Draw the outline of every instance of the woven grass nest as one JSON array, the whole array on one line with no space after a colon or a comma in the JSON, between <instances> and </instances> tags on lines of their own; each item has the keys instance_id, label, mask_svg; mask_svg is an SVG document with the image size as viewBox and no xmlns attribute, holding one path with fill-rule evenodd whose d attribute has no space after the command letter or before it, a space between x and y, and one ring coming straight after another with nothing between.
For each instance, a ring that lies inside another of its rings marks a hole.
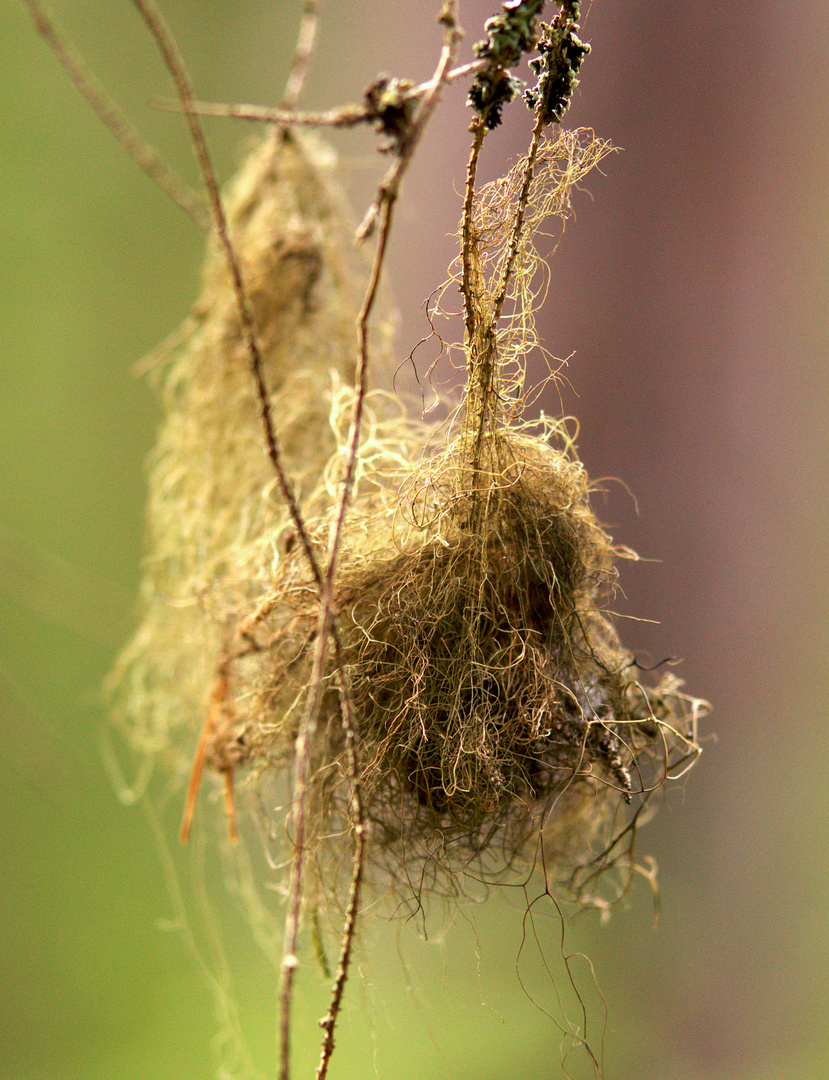
<instances>
[{"instance_id":1,"label":"woven grass nest","mask_svg":"<svg viewBox=\"0 0 829 1080\"><path fill-rule=\"evenodd\" d=\"M186 778L194 734L212 712L203 746L206 764L257 793L255 805L275 822L296 796L289 781L300 731L308 744L303 799L306 895L339 897L350 866L356 787L367 837L366 874L394 893L465 892L471 880L499 881L541 865L548 882L566 882L577 896L594 895L596 873L615 864L632 873L632 828L661 782L682 772L698 753L694 730L703 705L684 695L672 674L647 690L606 611L624 550L614 546L590 507L590 485L565 422L524 423L515 390L523 381L523 354L535 345L531 316L535 248L525 240L514 265L511 314L495 334L488 281L510 253L506 209L522 181L519 167L477 202L473 250L477 332L462 350L471 375L452 438L431 451L435 436L380 393L368 397L357 472L331 596L339 644L318 651L320 593L270 477L232 305L216 305L217 269L205 285L211 313L197 325L166 374L167 421L152 475L153 556L147 568L145 621L119 667L120 712L138 749L167 756L176 775ZM356 302L349 291L347 230L335 226L341 211L314 143L282 137L255 152L228 203L232 231L248 274L286 279L284 264L297 270L298 285L277 304L254 298L268 362L273 407L291 466L301 471L300 506L320 562L326 554L353 405L351 336ZM528 202L539 220L566 212L571 186L598 158L595 140L577 135L540 153ZM356 775L343 721L344 695L354 712ZM311 693L320 699L311 724L304 727ZM311 424L320 433L317 451L309 449Z\"/></svg>"}]
</instances>

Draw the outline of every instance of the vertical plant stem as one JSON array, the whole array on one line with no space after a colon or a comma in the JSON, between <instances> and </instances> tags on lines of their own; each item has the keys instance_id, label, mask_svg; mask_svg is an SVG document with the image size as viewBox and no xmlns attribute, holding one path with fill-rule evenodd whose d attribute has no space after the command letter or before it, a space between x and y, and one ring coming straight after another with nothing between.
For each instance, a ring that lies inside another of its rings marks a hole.
<instances>
[{"instance_id":1,"label":"vertical plant stem","mask_svg":"<svg viewBox=\"0 0 829 1080\"><path fill-rule=\"evenodd\" d=\"M146 23L156 41L176 87L187 121L194 147L207 190L217 232L227 260L257 393L268 454L274 468L278 482L316 583L321 584L322 576L291 484L285 471L273 424L269 395L265 383L262 357L255 328L254 316L239 264L229 233L219 189L200 121L194 109L194 98L188 75L175 41L153 0L132 0L135 6Z\"/></svg>"},{"instance_id":2,"label":"vertical plant stem","mask_svg":"<svg viewBox=\"0 0 829 1080\"><path fill-rule=\"evenodd\" d=\"M474 202L478 162L486 131L484 120L478 117L472 124L473 140L467 167L466 183L462 215L461 237L462 247L462 290L467 343L471 343L475 335L477 323L477 316L473 283L474 269L472 265L474 238Z\"/></svg>"},{"instance_id":3,"label":"vertical plant stem","mask_svg":"<svg viewBox=\"0 0 829 1080\"><path fill-rule=\"evenodd\" d=\"M359 759L357 751L357 727L352 698L345 680L341 678L341 705L343 725L345 733L348 766L351 775L352 801L354 823L353 830L355 846L340 956L327 1015L319 1022L325 1031L317 1074L317 1080L325 1080L334 1048L334 1032L341 1007L355 938L369 826L366 821L363 806ZM339 657L339 642L336 642L340 672L343 666Z\"/></svg>"},{"instance_id":4,"label":"vertical plant stem","mask_svg":"<svg viewBox=\"0 0 829 1080\"><path fill-rule=\"evenodd\" d=\"M290 1080L290 1034L294 977L299 962L297 952L302 896L302 886L306 849L305 840L308 761L308 747L316 731L322 698L332 609L328 594L327 582L323 580L320 595L320 609L315 650L309 680L309 695L300 723L295 742L291 794L292 853L288 887L281 976L279 1032L280 1036L280 1080Z\"/></svg>"}]
</instances>

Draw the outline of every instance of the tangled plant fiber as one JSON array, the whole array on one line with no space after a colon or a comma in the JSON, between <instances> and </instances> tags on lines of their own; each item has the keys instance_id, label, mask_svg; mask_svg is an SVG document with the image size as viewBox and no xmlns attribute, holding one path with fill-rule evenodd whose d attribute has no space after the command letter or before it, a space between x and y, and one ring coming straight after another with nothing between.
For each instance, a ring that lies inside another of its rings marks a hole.
<instances>
[{"instance_id":1,"label":"tangled plant fiber","mask_svg":"<svg viewBox=\"0 0 829 1080\"><path fill-rule=\"evenodd\" d=\"M566 874L578 896L599 865L632 864L632 839L619 851L617 807L639 795L638 811L663 779L677 775L697 754L694 731L700 704L683 697L673 676L646 692L604 609L616 581L615 559L631 553L615 548L590 509L587 479L564 422L523 423L524 356L535 344L532 313L539 261L532 239L545 219L567 217L571 189L611 148L583 131L542 143L526 190L527 160L475 198L468 266L451 281L471 280L472 310L463 354L468 372L467 394L456 418L459 434L442 450L416 465L399 465L407 450L364 457L350 529L344 536L335 599L342 639L341 664L359 724L360 782L374 858L399 885L464 891L457 873L500 879L522 853L543 860L548 881ZM275 667L262 695L263 716L237 735L252 759L283 766L290 757L299 711L305 690L318 610L307 579L293 570L299 556L289 558L276 583L273 602L296 613L285 631L276 633ZM323 886L337 861L324 855L349 828L350 794L334 668L325 675L331 689L313 747L312 791ZM516 238L514 224L519 197L525 199L523 229ZM317 536L322 546L330 523L324 521ZM412 463L420 448L407 448Z\"/></svg>"},{"instance_id":2,"label":"tangled plant fiber","mask_svg":"<svg viewBox=\"0 0 829 1080\"><path fill-rule=\"evenodd\" d=\"M143 621L112 676L117 715L148 768L161 755L179 778L189 773L193 734L203 723L223 656L237 644L236 629L268 592L275 564L291 541L289 519L263 446L260 411L227 264L216 240L210 241L200 298L185 324L145 362L160 387L166 418L150 463L148 512L150 549L142 587ZM319 141L282 132L271 134L251 152L226 195L229 230L250 293L278 439L302 509L310 514L323 471L336 444L328 420L339 381L354 382L354 325L358 304L355 287L365 267L353 254L350 223L333 176L334 155ZM238 711L244 717L252 687L263 679L268 657L250 653L235 664L234 685L239 687ZM379 328L375 350L381 364L389 340L388 328Z\"/></svg>"},{"instance_id":3,"label":"tangled plant fiber","mask_svg":"<svg viewBox=\"0 0 829 1080\"><path fill-rule=\"evenodd\" d=\"M681 772L697 753L694 731L701 704L683 696L672 675L647 691L604 609L616 582L615 560L632 553L614 547L589 506L589 484L565 422L524 422L524 357L536 344L532 314L540 267L532 238L545 220L566 218L573 185L610 150L589 133L575 132L541 144L526 192L527 161L476 196L463 265L449 283L471 282L466 345L467 391L453 422L459 434L427 457L430 434L379 393L370 397L333 597L341 644L322 672L322 706L309 737L303 894L314 907L322 896L342 904L357 783L369 836L367 861L395 896L466 892L472 879L497 881L540 860L547 882L567 880L575 895L594 897L597 872L615 864L632 873L634 831L618 810L635 799L634 822L660 782ZM140 748L168 751L181 774L187 762L170 720L190 735L208 713L202 756L229 781L246 772L265 806L276 801L270 781L288 775L310 690L321 599L283 508L274 494L238 324L217 257L209 257L203 299L186 325L188 339L167 373L164 392L168 418L154 461L150 515L156 534L147 576L147 617L122 661L123 711ZM349 295L340 211L316 145L282 136L253 153L228 200L231 228L252 292L278 432L299 482L301 509L320 559L328 543L354 400L350 386L354 301ZM348 693L356 716L358 776L352 775L341 714L341 694ZM525 222L515 235L516 203L523 196Z\"/></svg>"}]
</instances>

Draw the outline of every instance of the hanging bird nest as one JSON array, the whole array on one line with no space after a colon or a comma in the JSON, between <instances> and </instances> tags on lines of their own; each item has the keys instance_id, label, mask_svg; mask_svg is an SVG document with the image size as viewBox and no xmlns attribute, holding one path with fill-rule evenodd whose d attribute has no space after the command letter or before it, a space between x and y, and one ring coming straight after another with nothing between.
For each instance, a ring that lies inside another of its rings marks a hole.
<instances>
[{"instance_id":1,"label":"hanging bird nest","mask_svg":"<svg viewBox=\"0 0 829 1080\"><path fill-rule=\"evenodd\" d=\"M590 507L590 486L566 422L523 422L526 353L536 346L532 315L540 261L532 240L544 220L565 220L573 187L610 149L587 132L574 132L541 144L528 185L526 161L475 197L462 262L450 281L468 290L467 337L461 352L469 377L464 401L453 421L460 433L435 453L425 451L434 435L377 393L367 400L350 509L339 544L337 572L327 604L336 615L335 644L319 649L321 593L285 511L273 494L232 307L221 322L208 283L209 315L167 377L168 422L156 460L152 500L157 537L149 617L127 656L131 715L170 716L170 689L192 715L211 714L203 741L204 760L227 778L246 774L262 808L302 800L303 893L317 905L322 894L341 903L353 828L369 829L366 862L393 895L466 892L471 880L497 881L540 861L548 882L567 882L577 896L595 895L596 871L616 865L631 873L633 824L661 782L682 772L698 752L694 729L703 704L683 695L673 675L646 690L607 613L619 559L633 554L614 546ZM332 243L319 261L308 254L307 221L296 259L302 280L278 303L263 289L258 304L278 425L287 451L310 477L301 506L319 564L326 559L355 401L348 379L347 291L330 272ZM262 177L251 173L229 203L243 262L251 259L247 207L260 209ZM266 177L302 160L292 140L261 155ZM293 260L281 206L267 225L278 239L253 249ZM149 710L145 691L164 667L164 691ZM334 453L307 457L310 432ZM285 787L301 745L303 779ZM323 272L328 279L322 305L309 300ZM525 224L514 230L519 199ZM330 325L321 350L320 320ZM344 724L345 701L354 721Z\"/></svg>"}]
</instances>

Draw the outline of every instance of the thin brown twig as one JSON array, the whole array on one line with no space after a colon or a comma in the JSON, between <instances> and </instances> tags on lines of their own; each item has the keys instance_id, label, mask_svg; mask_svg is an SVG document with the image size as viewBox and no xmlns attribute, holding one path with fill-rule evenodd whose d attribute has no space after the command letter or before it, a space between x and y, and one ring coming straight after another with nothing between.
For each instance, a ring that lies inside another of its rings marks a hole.
<instances>
[{"instance_id":1,"label":"thin brown twig","mask_svg":"<svg viewBox=\"0 0 829 1080\"><path fill-rule=\"evenodd\" d=\"M178 93L207 190L217 232L225 254L232 281L243 332L250 359L250 364L256 387L267 448L282 493L316 583L321 584L322 578L314 551L290 481L285 471L273 423L269 396L264 379L264 367L255 327L254 316L237 257L230 238L220 193L200 121L193 109L193 95L189 78L174 39L153 0L132 0L148 27L162 54Z\"/></svg>"},{"instance_id":2,"label":"thin brown twig","mask_svg":"<svg viewBox=\"0 0 829 1080\"><path fill-rule=\"evenodd\" d=\"M472 255L473 244L475 240L473 227L474 203L478 161L487 129L483 119L479 118L472 124L473 140L468 161L462 214L461 237L462 286L467 341L471 342L475 333L477 315L474 301Z\"/></svg>"},{"instance_id":3,"label":"thin brown twig","mask_svg":"<svg viewBox=\"0 0 829 1080\"><path fill-rule=\"evenodd\" d=\"M290 813L293 830L292 843L293 849L289 876L282 964L282 984L280 994L280 1080L288 1080L290 1073L290 1030L294 975L299 962L297 952L302 896L302 884L305 855L306 796L308 763L308 747L315 733L322 700L325 669L333 611L328 592L327 579L322 579L320 591L320 608L313 661L309 679L309 694L294 744Z\"/></svg>"},{"instance_id":4,"label":"thin brown twig","mask_svg":"<svg viewBox=\"0 0 829 1080\"><path fill-rule=\"evenodd\" d=\"M368 285L357 323L358 343L358 363L355 406L349 433L347 461L336 514L329 541L329 560L326 575L329 590L334 580L340 538L356 471L363 412L368 383L369 349L369 319L377 296L391 225L395 193L382 198L381 206L382 222Z\"/></svg>"},{"instance_id":5,"label":"thin brown twig","mask_svg":"<svg viewBox=\"0 0 829 1080\"><path fill-rule=\"evenodd\" d=\"M494 340L495 328L501 315L513 269L520 248L528 201L538 149L545 124L543 109L539 106L526 160L508 247L500 280L494 290L478 280L482 271L475 263L474 253L478 239L475 226L475 194L478 164L486 130L485 121L480 117L471 127L473 139L468 162L461 230L462 293L463 297L467 350L468 394L474 390L480 397L481 407L473 460L477 463L487 414L486 401L497 380L497 367L493 366L491 345ZM486 288L488 300L484 311L478 289Z\"/></svg>"},{"instance_id":6,"label":"thin brown twig","mask_svg":"<svg viewBox=\"0 0 829 1080\"><path fill-rule=\"evenodd\" d=\"M348 105L317 112L299 112L286 106L277 107L247 104L193 101L193 110L197 115L223 118L244 119L256 122L274 123L281 126L351 127L377 119L375 108L366 104ZM476 60L447 71L443 82L444 86L476 73L486 66L487 60ZM399 91L402 102L423 99L433 86L433 79ZM182 112L181 102L157 100L152 103L158 109L177 112Z\"/></svg>"},{"instance_id":7,"label":"thin brown twig","mask_svg":"<svg viewBox=\"0 0 829 1080\"><path fill-rule=\"evenodd\" d=\"M284 107L275 107L249 104L217 103L193 101L193 110L197 115L222 118L243 119L286 126L352 127L373 120L373 111L367 105L352 105L316 112L300 112ZM171 112L182 112L180 102L157 99L152 104L158 109Z\"/></svg>"},{"instance_id":8,"label":"thin brown twig","mask_svg":"<svg viewBox=\"0 0 829 1080\"><path fill-rule=\"evenodd\" d=\"M283 98L283 108L291 110L296 109L300 94L306 78L315 47L319 18L320 0L305 0L296 47Z\"/></svg>"},{"instance_id":9,"label":"thin brown twig","mask_svg":"<svg viewBox=\"0 0 829 1080\"><path fill-rule=\"evenodd\" d=\"M290 1032L294 974L298 965L297 948L300 922L305 846L308 747L315 733L321 704L329 637L333 643L336 667L339 674L339 691L354 812L355 849L340 959L327 1015L321 1025L326 1028L320 1066L325 1068L333 1050L333 1035L340 1009L355 935L368 829L364 814L357 745L357 727L352 698L343 673L342 648L333 607L326 597L326 585L324 581L316 639L317 643L309 679L309 696L295 741L291 794L291 810L293 851L289 879L285 921L280 998L280 1080L288 1080L290 1073Z\"/></svg>"},{"instance_id":10,"label":"thin brown twig","mask_svg":"<svg viewBox=\"0 0 829 1080\"><path fill-rule=\"evenodd\" d=\"M431 85L399 149L399 156L381 185L375 205L382 220L372 269L358 320L358 362L355 409L350 428L346 467L329 542L328 565L320 590L320 610L308 698L295 743L292 788L293 854L290 871L283 959L283 981L280 1005L280 1080L288 1080L290 1073L290 1018L298 936L305 843L305 795L307 782L308 746L318 722L329 636L334 637L335 657L343 680L333 601L333 588L340 538L356 472L364 402L368 384L369 348L368 322L375 303L386 252L393 211L401 181L424 128L435 107L462 36L456 17L456 0L448 0L443 17L445 28L444 45ZM355 931L366 839L359 785L359 764L356 757L356 731L350 705L344 704L345 736L355 749L353 760L349 754L353 796L358 813L352 875L341 959L325 1024L326 1028L320 1064L321 1077L325 1075L333 1049L333 1035L346 981ZM343 685L344 702L348 702L347 688Z\"/></svg>"},{"instance_id":11,"label":"thin brown twig","mask_svg":"<svg viewBox=\"0 0 829 1080\"><path fill-rule=\"evenodd\" d=\"M227 696L228 684L228 662L223 662L218 668L211 706L197 749L188 787L180 832L180 839L183 843L188 840L192 823L195 805L211 740L219 728ZM235 840L235 824L230 833Z\"/></svg>"},{"instance_id":12,"label":"thin brown twig","mask_svg":"<svg viewBox=\"0 0 829 1080\"><path fill-rule=\"evenodd\" d=\"M45 39L78 91L82 94L95 113L129 155L172 200L181 209L187 213L202 231L207 231L211 223L210 216L202 198L195 192L163 161L153 147L147 143L116 102L108 94L92 74L85 60L74 46L67 40L54 20L43 8L37 0L23 0L38 31Z\"/></svg>"},{"instance_id":13,"label":"thin brown twig","mask_svg":"<svg viewBox=\"0 0 829 1080\"><path fill-rule=\"evenodd\" d=\"M315 732L321 704L329 636L333 641L336 665L339 673L340 706L346 742L346 755L351 783L355 845L340 956L327 1014L319 1023L325 1029L317 1080L325 1078L334 1046L334 1033L341 1006L355 938L369 825L365 820L357 745L357 726L353 703L343 671L342 648L331 603L322 603L317 633L317 645L309 680L310 694L295 743L294 764L292 775L291 814L293 825L293 847L285 922L280 999L280 1080L290 1080L290 1036L294 975L299 963L297 953L300 922L305 845L308 746Z\"/></svg>"},{"instance_id":14,"label":"thin brown twig","mask_svg":"<svg viewBox=\"0 0 829 1080\"><path fill-rule=\"evenodd\" d=\"M499 319L505 301L511 275L520 246L529 194L538 150L546 123L542 109L538 108L536 115L536 120L532 134L530 147L527 156L522 185L517 204L507 257L498 289L495 295L492 319L494 324Z\"/></svg>"}]
</instances>

